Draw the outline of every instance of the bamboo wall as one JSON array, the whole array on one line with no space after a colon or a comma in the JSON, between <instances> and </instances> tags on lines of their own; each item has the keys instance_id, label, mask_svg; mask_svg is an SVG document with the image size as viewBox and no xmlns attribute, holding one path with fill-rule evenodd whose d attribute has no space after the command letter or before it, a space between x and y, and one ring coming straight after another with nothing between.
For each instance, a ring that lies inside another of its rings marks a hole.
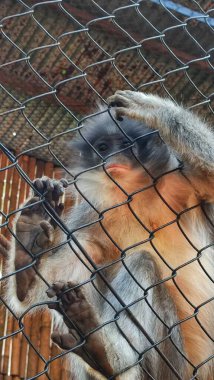
<instances>
[{"instance_id":1,"label":"bamboo wall","mask_svg":"<svg viewBox=\"0 0 214 380\"><path fill-rule=\"evenodd\" d=\"M18 380L31 378L40 372L44 370L44 362L28 343L26 337L20 332L13 336L6 339L2 339L3 336L11 334L20 329L19 328L16 318L12 315L8 309L1 305L0 312L0 380ZM24 320L24 332L37 350L38 350L45 360L52 358L61 352L50 340L51 326L51 321L48 312L39 312L33 316L27 316ZM15 168L11 168L4 171L0 172L0 208L5 214L14 210L25 200L29 193L30 189L28 185L20 176ZM45 175L52 177L57 177L57 172L51 162L44 162L28 156L22 156L19 160L20 165L31 179ZM68 377L65 369L62 368L62 359L58 358L52 362L50 366L49 375L52 380L67 380ZM6 156L0 152L0 168L3 168L10 164ZM5 227L0 230L8 238L10 238L10 233ZM47 379L47 375L42 375L38 378L41 380Z\"/></svg>"}]
</instances>

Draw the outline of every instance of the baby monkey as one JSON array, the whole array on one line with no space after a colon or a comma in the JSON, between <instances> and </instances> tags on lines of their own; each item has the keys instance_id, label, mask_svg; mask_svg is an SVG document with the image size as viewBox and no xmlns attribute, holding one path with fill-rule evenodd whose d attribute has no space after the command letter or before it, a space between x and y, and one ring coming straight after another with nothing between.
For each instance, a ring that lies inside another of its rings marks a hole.
<instances>
[{"instance_id":1,"label":"baby monkey","mask_svg":"<svg viewBox=\"0 0 214 380\"><path fill-rule=\"evenodd\" d=\"M152 378L158 380L191 379L194 375L203 380L212 379L214 374L213 353L213 253L213 208L214 136L208 126L195 115L167 99L130 91L117 91L108 101L113 107L86 120L77 136L70 142L70 158L69 169L75 176L74 185L67 188L66 195L74 198L74 206L64 211L60 199L67 184L66 180L56 181L44 177L34 181L35 196L28 201L15 222L15 232L18 239L13 241L4 271L6 275L16 270L16 274L6 279L6 300L15 311L20 314L36 303L48 303L50 308L63 315L64 324L51 337L61 348L70 350L69 358L73 379L103 379L108 378L144 380ZM62 228L58 228L59 216L63 219Z\"/></svg>"}]
</instances>

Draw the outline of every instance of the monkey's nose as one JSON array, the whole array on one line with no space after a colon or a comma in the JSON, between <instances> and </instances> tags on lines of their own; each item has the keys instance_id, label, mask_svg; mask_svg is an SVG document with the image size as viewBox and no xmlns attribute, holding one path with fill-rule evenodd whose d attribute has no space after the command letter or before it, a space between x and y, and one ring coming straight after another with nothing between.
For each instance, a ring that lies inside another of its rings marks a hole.
<instances>
[{"instance_id":1,"label":"monkey's nose","mask_svg":"<svg viewBox=\"0 0 214 380\"><path fill-rule=\"evenodd\" d=\"M118 173L118 174L128 170L130 170L130 166L123 164L114 163L110 163L105 165L106 171L109 173Z\"/></svg>"}]
</instances>

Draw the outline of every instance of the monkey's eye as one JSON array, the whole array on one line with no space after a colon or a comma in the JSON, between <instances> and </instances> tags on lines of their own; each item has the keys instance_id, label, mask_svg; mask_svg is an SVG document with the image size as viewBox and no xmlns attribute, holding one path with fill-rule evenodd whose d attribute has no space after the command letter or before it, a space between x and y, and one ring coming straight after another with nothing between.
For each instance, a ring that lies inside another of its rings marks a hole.
<instances>
[{"instance_id":1,"label":"monkey's eye","mask_svg":"<svg viewBox=\"0 0 214 380\"><path fill-rule=\"evenodd\" d=\"M108 145L105 143L101 143L97 146L97 150L100 152L104 152L108 149Z\"/></svg>"}]
</instances>

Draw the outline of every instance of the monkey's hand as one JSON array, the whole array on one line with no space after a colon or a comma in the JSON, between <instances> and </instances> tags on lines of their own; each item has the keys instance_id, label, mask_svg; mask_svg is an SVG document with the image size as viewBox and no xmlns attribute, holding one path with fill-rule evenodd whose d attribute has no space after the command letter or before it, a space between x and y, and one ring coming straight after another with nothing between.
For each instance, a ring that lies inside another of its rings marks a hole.
<instances>
[{"instance_id":1,"label":"monkey's hand","mask_svg":"<svg viewBox=\"0 0 214 380\"><path fill-rule=\"evenodd\" d=\"M176 113L176 110L179 110L179 107L174 104L171 100L162 98L156 95L148 94L144 94L144 93L126 90L122 91L118 90L113 96L110 96L107 100L110 106L115 107L116 118L119 119L124 116L126 116L131 119L141 120L148 123L151 128L157 128L157 122L161 123L160 122L161 113L167 110L167 115L170 111Z\"/></svg>"},{"instance_id":2,"label":"monkey's hand","mask_svg":"<svg viewBox=\"0 0 214 380\"><path fill-rule=\"evenodd\" d=\"M19 299L22 300L25 298L27 290L31 284L35 276L35 272L33 265L38 265L40 261L40 257L39 253L47 249L53 245L55 234L56 225L53 219L49 216L44 207L42 202L38 196L35 196L26 203L16 223L16 234L17 238L16 242L15 269L18 270L30 266L22 271L17 272L16 278L17 286L17 294ZM59 202L66 186L67 188L67 181L63 179L59 181L53 180L43 176L41 179L36 179L33 184L35 188L51 206L58 215L61 215L64 207L63 204Z\"/></svg>"},{"instance_id":3,"label":"monkey's hand","mask_svg":"<svg viewBox=\"0 0 214 380\"><path fill-rule=\"evenodd\" d=\"M44 207L42 202L38 196L35 196L26 203L16 224L17 237L25 248L32 253L35 254L44 249L49 247L53 241L53 236L56 225L53 219L49 216ZM58 215L61 216L64 208L63 204L59 202L60 198L64 192L64 188L67 187L67 181L63 179L59 181L53 180L43 176L41 179L36 179L33 183L35 189L43 195L43 199L47 201Z\"/></svg>"},{"instance_id":4,"label":"monkey's hand","mask_svg":"<svg viewBox=\"0 0 214 380\"><path fill-rule=\"evenodd\" d=\"M79 344L79 339L75 336L79 335L75 329L76 326L81 334L84 344L81 348L77 348L74 352L80 356L91 366L97 370L96 362L102 368L101 372L105 375L112 375L112 370L107 360L105 349L101 339L99 331L92 331L99 327L99 323L95 315L93 308L88 301L81 287L74 288L75 284L70 282L66 283L60 281L53 284L51 288L46 292L50 298L57 296L59 301L49 305L49 308L55 309L63 315L63 319L69 330L68 334L61 334L57 331L53 331L51 338L57 345L63 349L70 349ZM88 357L87 353L91 354Z\"/></svg>"}]
</instances>

